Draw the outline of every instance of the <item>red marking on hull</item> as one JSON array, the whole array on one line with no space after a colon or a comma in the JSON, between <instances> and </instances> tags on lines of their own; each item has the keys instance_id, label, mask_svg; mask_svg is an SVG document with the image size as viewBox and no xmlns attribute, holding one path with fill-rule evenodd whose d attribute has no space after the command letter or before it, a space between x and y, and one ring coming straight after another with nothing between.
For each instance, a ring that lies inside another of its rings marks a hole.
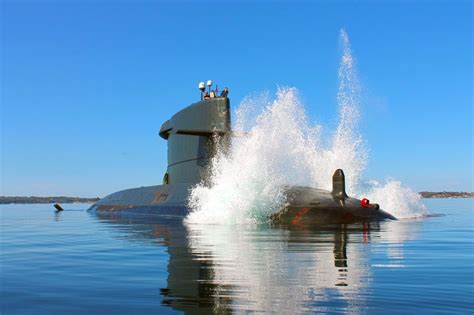
<instances>
[{"instance_id":1,"label":"red marking on hull","mask_svg":"<svg viewBox=\"0 0 474 315\"><path fill-rule=\"evenodd\" d=\"M309 208L302 208L297 214L293 220L292 219L292 224L298 224L304 214L306 214L309 210Z\"/></svg>"}]
</instances>

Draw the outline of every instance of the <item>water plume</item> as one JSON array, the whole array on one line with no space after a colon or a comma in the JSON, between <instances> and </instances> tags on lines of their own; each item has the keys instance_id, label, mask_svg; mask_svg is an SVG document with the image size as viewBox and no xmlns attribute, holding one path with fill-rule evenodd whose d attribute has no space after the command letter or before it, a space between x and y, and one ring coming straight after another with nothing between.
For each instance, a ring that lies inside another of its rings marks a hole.
<instances>
[{"instance_id":1,"label":"water plume","mask_svg":"<svg viewBox=\"0 0 474 315\"><path fill-rule=\"evenodd\" d=\"M362 178L367 164L367 149L362 137L358 131L360 86L348 36L345 31L341 30L340 37L342 53L338 74L339 84L337 97L339 109L339 121L336 129L329 136L329 143L322 142L324 129L320 124L310 124L295 87L279 87L273 100L268 93L246 98L238 107L235 114L234 130L246 132L244 136L232 137L229 149L219 149L210 164L210 176L208 180L193 187L188 201L192 211L185 220L189 223L228 224L250 224L266 222L271 214L285 206L284 187L291 185L311 186L331 191L333 171L341 167L346 173L346 188L349 195L356 197L367 197L380 204L382 208L399 218L420 216L425 210L419 195L395 181L389 181L384 185Z\"/></svg>"},{"instance_id":2,"label":"water plume","mask_svg":"<svg viewBox=\"0 0 474 315\"><path fill-rule=\"evenodd\" d=\"M283 88L278 90L275 101L269 101L264 97L245 100L236 113L235 129L245 127L247 121L254 119L255 123L248 131L244 137L233 137L229 150L219 150L216 156L211 160L211 175L208 183L201 183L192 190L189 203L193 210L187 219L192 222L221 223L256 223L265 221L269 215L281 208L285 201L283 190L284 185L295 185L301 183L311 184L312 174L307 172L307 162L303 155L315 153L317 128L312 128L307 125L305 113L297 95L297 90L293 88ZM264 109L254 118L249 112L249 105L255 105Z\"/></svg>"}]
</instances>

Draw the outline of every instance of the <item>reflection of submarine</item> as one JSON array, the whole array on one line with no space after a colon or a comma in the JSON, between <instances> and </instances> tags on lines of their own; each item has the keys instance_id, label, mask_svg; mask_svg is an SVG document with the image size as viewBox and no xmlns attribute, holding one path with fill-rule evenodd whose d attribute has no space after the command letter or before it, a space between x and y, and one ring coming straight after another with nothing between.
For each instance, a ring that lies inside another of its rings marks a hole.
<instances>
[{"instance_id":1,"label":"reflection of submarine","mask_svg":"<svg viewBox=\"0 0 474 315\"><path fill-rule=\"evenodd\" d=\"M369 223L345 225L329 225L316 230L290 226L289 228L216 226L211 229L197 225L185 225L178 218L147 215L117 216L112 212L105 211L96 213L99 222L117 231L116 236L133 242L140 241L166 246L169 257L167 268L168 275L166 285L160 288L161 304L170 307L175 310L191 314L228 313L246 310L260 312L274 312L282 314L292 314L317 310L324 313L330 310L324 308L325 301L336 299L340 308L351 312L360 313L360 308L364 303L361 293L370 283L371 274L368 268L367 256L358 244L371 242L371 234L380 239L380 228L378 223ZM151 268L145 272L160 272L165 266L152 264L156 269Z\"/></svg>"},{"instance_id":2,"label":"reflection of submarine","mask_svg":"<svg viewBox=\"0 0 474 315\"><path fill-rule=\"evenodd\" d=\"M230 106L226 88L219 97L216 91L211 91L211 81L208 82L209 91L204 94L205 86L201 82L200 87L202 94L201 101L193 104L180 111L162 125L160 131L160 136L168 141L168 166L163 185L130 189L114 193L105 197L91 207L92 211L138 210L157 214L185 216L189 211L187 204L189 191L192 186L206 179L208 166L219 145L224 145L229 142L232 135L230 120ZM360 221L370 221L396 218L380 209L377 204L370 204L367 199L360 200L346 196L344 174L342 170L336 170L333 177L333 187L332 192L308 187L290 187L286 189L287 202L284 208L272 216L273 221L284 223L295 224L345 223Z\"/></svg>"}]
</instances>

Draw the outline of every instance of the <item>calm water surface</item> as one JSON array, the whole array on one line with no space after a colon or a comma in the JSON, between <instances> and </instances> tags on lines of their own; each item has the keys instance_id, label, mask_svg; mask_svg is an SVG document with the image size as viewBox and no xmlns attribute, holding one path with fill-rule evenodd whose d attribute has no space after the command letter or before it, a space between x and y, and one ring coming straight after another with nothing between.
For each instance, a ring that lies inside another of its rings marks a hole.
<instances>
[{"instance_id":1,"label":"calm water surface","mask_svg":"<svg viewBox=\"0 0 474 315\"><path fill-rule=\"evenodd\" d=\"M472 199L425 200L433 216L424 219L316 228L195 226L184 226L179 219L168 217L96 215L84 211L89 205L63 205L68 210L55 215L52 205L0 205L1 225L0 314L82 314L86 312L124 314L165 313L240 313L265 311L284 314L309 313L440 314L472 314L474 309L474 208Z\"/></svg>"}]
</instances>

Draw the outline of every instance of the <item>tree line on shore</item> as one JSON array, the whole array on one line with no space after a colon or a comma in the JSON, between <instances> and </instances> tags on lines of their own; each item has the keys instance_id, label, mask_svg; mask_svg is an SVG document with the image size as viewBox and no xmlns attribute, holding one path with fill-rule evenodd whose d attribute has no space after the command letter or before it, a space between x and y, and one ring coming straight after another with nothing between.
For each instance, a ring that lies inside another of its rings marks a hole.
<instances>
[{"instance_id":1,"label":"tree line on shore","mask_svg":"<svg viewBox=\"0 0 474 315\"><path fill-rule=\"evenodd\" d=\"M60 203L92 203L97 202L100 198L97 197L95 198L67 197L63 196L55 197L41 197L29 196L25 197L21 196L0 196L0 204L37 204Z\"/></svg>"}]
</instances>

